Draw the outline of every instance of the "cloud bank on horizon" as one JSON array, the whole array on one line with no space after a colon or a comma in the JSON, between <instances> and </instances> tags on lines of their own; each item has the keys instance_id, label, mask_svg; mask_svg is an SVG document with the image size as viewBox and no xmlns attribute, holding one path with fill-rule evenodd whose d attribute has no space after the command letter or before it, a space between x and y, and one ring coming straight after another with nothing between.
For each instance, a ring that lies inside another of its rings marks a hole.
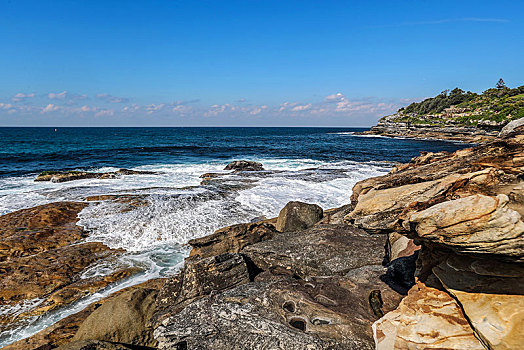
<instances>
[{"instance_id":1,"label":"cloud bank on horizon","mask_svg":"<svg viewBox=\"0 0 524 350\"><path fill-rule=\"evenodd\" d=\"M339 92L308 102L286 101L275 105L250 103L246 98L240 98L231 103L204 105L198 99L187 101L172 101L142 104L133 102L133 98L116 96L106 93L100 93L92 96L64 91L59 92L37 93L18 92L7 101L0 101L0 122L7 126L23 125L31 120L33 126L52 126L57 125L70 126L109 125L120 126L145 124L155 126L258 126L267 125L265 121L270 118L275 126L301 126L305 125L320 126L368 126L382 116L395 112L399 107L417 99L382 100L375 98L351 99Z\"/></svg>"}]
</instances>

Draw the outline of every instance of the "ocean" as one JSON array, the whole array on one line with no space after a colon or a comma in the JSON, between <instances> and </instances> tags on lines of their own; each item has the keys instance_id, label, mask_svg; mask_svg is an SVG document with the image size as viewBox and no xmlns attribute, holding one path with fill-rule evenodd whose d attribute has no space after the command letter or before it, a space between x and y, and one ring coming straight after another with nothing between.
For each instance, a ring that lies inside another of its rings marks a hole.
<instances>
[{"instance_id":1,"label":"ocean","mask_svg":"<svg viewBox=\"0 0 524 350\"><path fill-rule=\"evenodd\" d=\"M80 310L90 303L119 289L153 278L172 275L179 269L188 253L187 240L213 233L218 228L263 217L275 217L287 202L295 200L318 204L325 209L337 207L349 203L352 188L358 181L387 173L396 162L406 162L423 151L453 151L471 145L453 142L360 136L353 133L367 129L348 128L0 128L0 214L57 201L83 201L87 196L107 194L139 194L143 204L122 210L123 203L112 201L94 201L79 214L79 224L89 232L88 241L100 241L112 248L124 248L127 252L111 265L103 263L93 265L84 272L84 278L108 274L120 266L139 266L143 272L90 296L67 308L32 319L26 324L0 333L0 347L30 335L66 316ZM154 174L126 175L116 179L90 179L62 183L34 182L35 175L46 170L81 170L103 172L121 169L154 171ZM230 162L242 159L261 162L267 171L253 174L230 175L222 169ZM0 308L0 313L24 312L38 304L36 300L27 304ZM225 173L223 180L202 185L200 175L210 172Z\"/></svg>"}]
</instances>

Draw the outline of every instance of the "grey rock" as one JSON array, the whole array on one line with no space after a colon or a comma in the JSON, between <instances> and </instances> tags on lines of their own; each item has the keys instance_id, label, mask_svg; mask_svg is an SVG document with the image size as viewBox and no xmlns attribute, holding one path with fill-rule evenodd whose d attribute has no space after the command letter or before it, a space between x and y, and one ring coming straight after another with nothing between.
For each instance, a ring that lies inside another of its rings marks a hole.
<instances>
[{"instance_id":1,"label":"grey rock","mask_svg":"<svg viewBox=\"0 0 524 350\"><path fill-rule=\"evenodd\" d=\"M386 235L370 235L364 231L348 225L340 224L338 225L316 225L307 230L299 232L288 232L282 233L267 241L261 242L245 247L242 251L257 267L263 270L268 270L276 274L283 274L294 275L304 278L308 276L319 276L342 275L353 269L368 265L380 265L383 261Z\"/></svg>"},{"instance_id":2,"label":"grey rock","mask_svg":"<svg viewBox=\"0 0 524 350\"><path fill-rule=\"evenodd\" d=\"M283 232L303 230L309 228L322 219L323 215L323 209L317 205L294 201L293 201L286 204L286 206L280 211L276 225L277 230Z\"/></svg>"},{"instance_id":3,"label":"grey rock","mask_svg":"<svg viewBox=\"0 0 524 350\"><path fill-rule=\"evenodd\" d=\"M524 118L519 118L521 119L514 120L510 122L506 125L503 127L498 136L501 138L507 137L510 134L516 130L514 129L524 126Z\"/></svg>"},{"instance_id":4,"label":"grey rock","mask_svg":"<svg viewBox=\"0 0 524 350\"><path fill-rule=\"evenodd\" d=\"M371 323L376 319L368 303L367 297L371 289L370 283L377 288L378 278L384 269L373 272L374 280L359 284L346 277L312 279L308 281L294 279L287 277L248 283L220 293L213 293L190 304L180 312L165 319L155 331L155 336L159 341L159 349L298 349L373 349L374 345L371 330ZM387 311L395 309L401 298L382 283L379 287L383 289L386 300L383 304Z\"/></svg>"},{"instance_id":5,"label":"grey rock","mask_svg":"<svg viewBox=\"0 0 524 350\"><path fill-rule=\"evenodd\" d=\"M264 170L263 165L260 163L252 161L240 160L238 161L234 161L228 164L224 169L225 170L246 171L260 171Z\"/></svg>"}]
</instances>

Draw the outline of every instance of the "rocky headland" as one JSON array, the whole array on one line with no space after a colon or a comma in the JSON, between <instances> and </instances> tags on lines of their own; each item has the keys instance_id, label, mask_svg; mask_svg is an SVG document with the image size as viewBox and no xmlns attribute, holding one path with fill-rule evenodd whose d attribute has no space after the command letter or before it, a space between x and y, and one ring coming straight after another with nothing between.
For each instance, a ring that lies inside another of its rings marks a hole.
<instances>
[{"instance_id":1,"label":"rocky headland","mask_svg":"<svg viewBox=\"0 0 524 350\"><path fill-rule=\"evenodd\" d=\"M118 292L93 304L29 338L10 344L6 349L399 349L518 349L524 342L524 177L524 126L518 122L511 124L493 141L451 153L425 153L406 164L396 166L389 174L359 182L348 196L348 205L326 211L315 204L289 202L277 218L259 220L223 228L208 236L189 241L191 252L180 272L171 278L153 280ZM59 203L23 210L2 216L0 276L3 287L0 301L3 306L37 298L42 301L36 312L43 312L71 302L133 272L120 271L106 281L93 280L87 283L77 274L97 259L109 259L118 253L101 244L83 242L86 233L75 225L76 215L87 203ZM261 166L240 164L233 171L263 172ZM7 327L29 316L14 314L1 323ZM204 177L208 183L221 182L221 175Z\"/></svg>"},{"instance_id":2,"label":"rocky headland","mask_svg":"<svg viewBox=\"0 0 524 350\"><path fill-rule=\"evenodd\" d=\"M395 114L383 117L368 131L363 132L364 135L377 135L391 137L449 140L473 143L481 143L495 140L504 126L511 122L524 117L524 86L511 89L505 86L500 80L496 88L489 89L480 94L464 91L458 88L450 91L446 90L435 96L399 109Z\"/></svg>"}]
</instances>

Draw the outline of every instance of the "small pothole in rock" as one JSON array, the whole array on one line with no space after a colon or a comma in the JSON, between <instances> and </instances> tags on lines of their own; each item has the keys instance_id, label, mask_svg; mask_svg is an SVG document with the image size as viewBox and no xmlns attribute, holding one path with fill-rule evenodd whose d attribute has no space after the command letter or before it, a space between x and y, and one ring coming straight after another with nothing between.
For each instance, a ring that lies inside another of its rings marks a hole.
<instances>
[{"instance_id":1,"label":"small pothole in rock","mask_svg":"<svg viewBox=\"0 0 524 350\"><path fill-rule=\"evenodd\" d=\"M306 321L300 318L294 318L290 320L289 324L293 327L302 331L305 331L306 329Z\"/></svg>"},{"instance_id":2,"label":"small pothole in rock","mask_svg":"<svg viewBox=\"0 0 524 350\"><path fill-rule=\"evenodd\" d=\"M296 311L296 307L294 302L292 301L286 301L282 306L283 309L291 313L294 313Z\"/></svg>"},{"instance_id":3,"label":"small pothole in rock","mask_svg":"<svg viewBox=\"0 0 524 350\"><path fill-rule=\"evenodd\" d=\"M324 319L320 318L315 318L311 320L311 323L314 325L326 325L331 324L331 321L329 320Z\"/></svg>"}]
</instances>

